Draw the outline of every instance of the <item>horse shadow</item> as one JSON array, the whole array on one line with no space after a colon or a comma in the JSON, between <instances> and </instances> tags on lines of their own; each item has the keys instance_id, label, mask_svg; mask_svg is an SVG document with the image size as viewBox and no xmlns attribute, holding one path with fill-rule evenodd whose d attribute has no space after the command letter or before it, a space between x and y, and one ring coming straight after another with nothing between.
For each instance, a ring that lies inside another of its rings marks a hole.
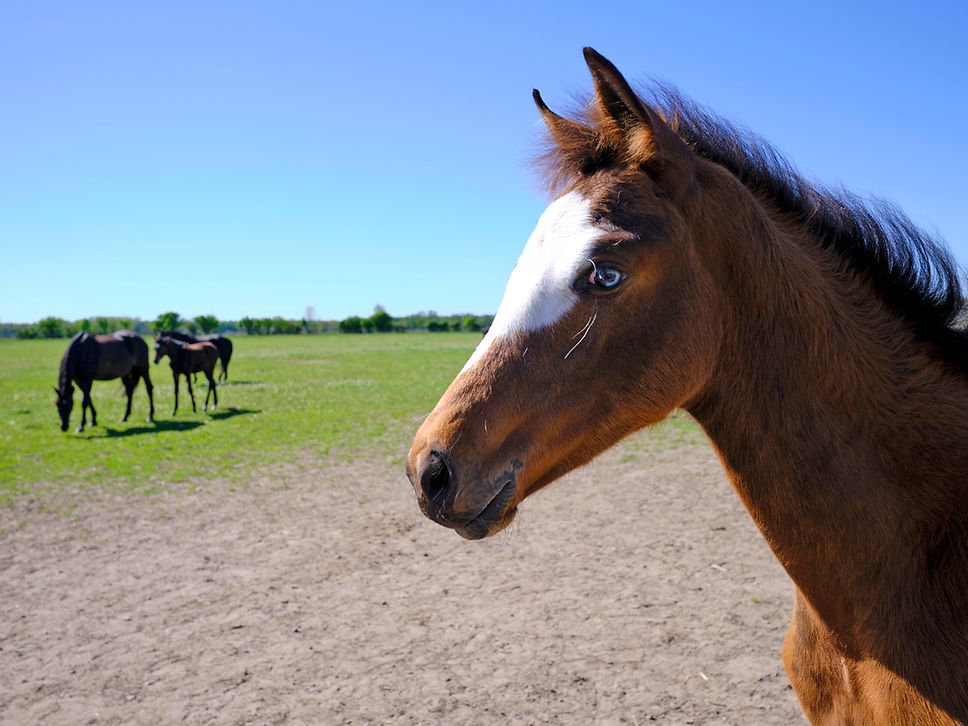
<instances>
[{"instance_id":1,"label":"horse shadow","mask_svg":"<svg viewBox=\"0 0 968 726\"><path fill-rule=\"evenodd\" d=\"M108 438L116 438L155 433L189 431L205 425L206 421L192 420L160 420L150 424L136 426L120 429L105 426L101 427ZM262 410L230 407L228 409L207 414L207 418L216 421L226 420L237 416L261 413Z\"/></svg>"},{"instance_id":2,"label":"horse shadow","mask_svg":"<svg viewBox=\"0 0 968 726\"><path fill-rule=\"evenodd\" d=\"M230 407L226 409L207 414L209 418L215 420L224 420L242 415L255 414L261 413L261 410L257 409L240 408L234 407Z\"/></svg>"}]
</instances>

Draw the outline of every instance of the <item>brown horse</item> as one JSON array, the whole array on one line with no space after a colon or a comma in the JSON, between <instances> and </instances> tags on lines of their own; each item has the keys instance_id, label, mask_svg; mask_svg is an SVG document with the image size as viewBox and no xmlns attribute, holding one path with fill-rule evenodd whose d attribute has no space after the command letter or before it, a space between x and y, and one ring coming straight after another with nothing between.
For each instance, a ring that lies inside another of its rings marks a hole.
<instances>
[{"instance_id":1,"label":"brown horse","mask_svg":"<svg viewBox=\"0 0 968 726\"><path fill-rule=\"evenodd\" d=\"M214 397L213 410L217 409L218 403L216 385L213 374L219 358L218 349L210 342L185 343L168 336L160 336L155 343L155 364L159 363L164 356L168 355L173 376L174 388L174 405L172 416L178 412L179 376L184 374L192 403L193 412L197 412L190 374L200 372L204 373L208 381L208 388L203 410L207 412L209 398Z\"/></svg>"},{"instance_id":2,"label":"brown horse","mask_svg":"<svg viewBox=\"0 0 968 726\"><path fill-rule=\"evenodd\" d=\"M212 342L218 350L221 370L218 381L227 381L227 369L233 353L233 343L228 337L220 334L205 335L200 337L171 330L164 330L157 334L158 337L167 336L179 341L191 343L204 342Z\"/></svg>"},{"instance_id":3,"label":"brown horse","mask_svg":"<svg viewBox=\"0 0 968 726\"><path fill-rule=\"evenodd\" d=\"M957 270L949 254L896 210L809 185L773 148L664 88L644 102L608 60L586 49L597 97L575 121L556 115L533 93L552 140L545 166L557 198L544 212L513 273L491 330L417 433L406 466L425 515L469 539L488 536L507 526L526 497L639 428L656 423L676 408L686 409L706 430L738 494L795 584L794 611L782 653L787 673L809 718L816 723L913 724L968 722L968 339L956 323L963 300Z\"/></svg>"},{"instance_id":4,"label":"brown horse","mask_svg":"<svg viewBox=\"0 0 968 726\"><path fill-rule=\"evenodd\" d=\"M88 333L79 333L72 338L61 360L58 383L54 390L57 395L56 404L61 421L61 431L67 431L73 406L74 380L82 390L82 418L77 431L82 432L86 425L87 409L91 411L91 426L97 426L96 413L90 395L93 380L108 380L121 378L127 395L127 405L122 421L126 421L131 413L132 397L139 379L143 377L149 400L149 423L153 420L154 413L153 398L153 387L150 379L148 347L143 339L135 333L127 331L119 331L112 334L94 336Z\"/></svg>"}]
</instances>

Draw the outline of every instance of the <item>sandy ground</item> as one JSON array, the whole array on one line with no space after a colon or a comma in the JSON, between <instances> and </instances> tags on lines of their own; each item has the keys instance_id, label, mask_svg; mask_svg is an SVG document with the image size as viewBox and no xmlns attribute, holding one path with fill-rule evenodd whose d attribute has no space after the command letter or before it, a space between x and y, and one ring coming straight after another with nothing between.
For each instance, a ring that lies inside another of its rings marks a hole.
<instances>
[{"instance_id":1,"label":"sandy ground","mask_svg":"<svg viewBox=\"0 0 968 726\"><path fill-rule=\"evenodd\" d=\"M712 452L696 448L631 457L615 450L526 502L510 531L485 542L470 543L420 517L403 474L375 465L289 467L267 474L240 493L221 481L151 497L100 493L56 513L25 499L0 513L0 722L7 724L169 723L310 724L787 724L804 722L778 658L791 601L791 585L728 485Z\"/></svg>"}]
</instances>

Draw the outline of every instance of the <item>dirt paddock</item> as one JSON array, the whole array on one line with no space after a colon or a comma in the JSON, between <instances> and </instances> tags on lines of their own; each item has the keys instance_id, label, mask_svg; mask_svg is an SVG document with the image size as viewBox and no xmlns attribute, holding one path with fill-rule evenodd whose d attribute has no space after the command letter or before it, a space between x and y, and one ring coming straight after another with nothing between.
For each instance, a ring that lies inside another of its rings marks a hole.
<instances>
[{"instance_id":1,"label":"dirt paddock","mask_svg":"<svg viewBox=\"0 0 968 726\"><path fill-rule=\"evenodd\" d=\"M26 499L0 512L0 722L7 724L170 723L307 724L787 724L804 722L778 658L791 600L791 586L727 483L711 451L689 448L631 458L617 449L526 502L511 530L485 542L470 543L420 517L405 479L396 468L361 465L285 467L234 493L227 482L198 483L194 490L144 496L101 494L84 498L68 511L51 512Z\"/></svg>"}]
</instances>

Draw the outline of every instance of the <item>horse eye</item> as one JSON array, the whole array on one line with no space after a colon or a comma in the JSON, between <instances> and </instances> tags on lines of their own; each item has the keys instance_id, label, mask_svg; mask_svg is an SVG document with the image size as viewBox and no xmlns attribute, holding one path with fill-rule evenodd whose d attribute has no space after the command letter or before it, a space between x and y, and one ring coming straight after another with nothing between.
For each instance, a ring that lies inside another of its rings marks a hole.
<instances>
[{"instance_id":1,"label":"horse eye","mask_svg":"<svg viewBox=\"0 0 968 726\"><path fill-rule=\"evenodd\" d=\"M598 265L594 267L587 280L589 285L605 290L615 289L623 280L625 276L621 271L614 267Z\"/></svg>"}]
</instances>

